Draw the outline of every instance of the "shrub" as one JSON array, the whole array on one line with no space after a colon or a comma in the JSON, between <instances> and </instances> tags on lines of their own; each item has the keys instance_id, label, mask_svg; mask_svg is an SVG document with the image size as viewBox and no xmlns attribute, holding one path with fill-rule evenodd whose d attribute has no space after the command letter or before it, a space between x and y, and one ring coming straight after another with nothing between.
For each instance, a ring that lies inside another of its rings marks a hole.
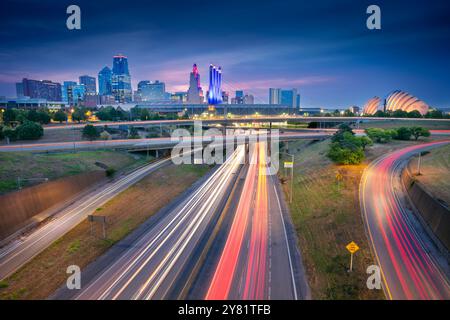
<instances>
[{"instance_id":1,"label":"shrub","mask_svg":"<svg viewBox=\"0 0 450 320\"><path fill-rule=\"evenodd\" d=\"M44 131L41 125L35 122L27 121L24 122L24 123L20 125L16 128L17 136L18 139L27 140L33 140L38 139L43 136Z\"/></svg>"},{"instance_id":2,"label":"shrub","mask_svg":"<svg viewBox=\"0 0 450 320\"><path fill-rule=\"evenodd\" d=\"M92 125L89 124L84 127L82 132L82 136L87 139L91 141L92 141L99 137L100 135L96 128Z\"/></svg>"},{"instance_id":3,"label":"shrub","mask_svg":"<svg viewBox=\"0 0 450 320\"><path fill-rule=\"evenodd\" d=\"M115 175L116 171L117 170L111 167L109 167L109 168L105 170L105 173L107 177L113 177Z\"/></svg>"},{"instance_id":4,"label":"shrub","mask_svg":"<svg viewBox=\"0 0 450 320\"><path fill-rule=\"evenodd\" d=\"M328 157L333 161L337 163L346 165L357 164L361 163L364 159L364 153L361 147L357 147L357 148L353 150L349 148L343 147L338 143L332 143L331 147L328 153Z\"/></svg>"},{"instance_id":5,"label":"shrub","mask_svg":"<svg viewBox=\"0 0 450 320\"><path fill-rule=\"evenodd\" d=\"M389 130L385 130L378 128L369 128L365 130L365 132L369 138L377 143L385 143L389 142L392 138L393 132Z\"/></svg>"},{"instance_id":6,"label":"shrub","mask_svg":"<svg viewBox=\"0 0 450 320\"><path fill-rule=\"evenodd\" d=\"M410 128L405 127L401 127L396 130L396 132L395 139L400 140L410 140L411 136L411 132Z\"/></svg>"},{"instance_id":7,"label":"shrub","mask_svg":"<svg viewBox=\"0 0 450 320\"><path fill-rule=\"evenodd\" d=\"M428 129L421 127L411 127L410 130L411 134L415 139L417 141L419 137L423 136L424 137L428 137L430 136L430 132Z\"/></svg>"}]
</instances>

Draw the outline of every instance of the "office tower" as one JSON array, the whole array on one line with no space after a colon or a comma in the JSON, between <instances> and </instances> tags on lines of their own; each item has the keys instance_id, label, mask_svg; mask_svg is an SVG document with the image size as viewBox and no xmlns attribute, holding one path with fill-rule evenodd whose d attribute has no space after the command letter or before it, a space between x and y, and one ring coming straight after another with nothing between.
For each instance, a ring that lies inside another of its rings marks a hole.
<instances>
[{"instance_id":1,"label":"office tower","mask_svg":"<svg viewBox=\"0 0 450 320\"><path fill-rule=\"evenodd\" d=\"M301 99L301 98L300 94L297 94L296 108L299 109L300 109Z\"/></svg>"},{"instance_id":2,"label":"office tower","mask_svg":"<svg viewBox=\"0 0 450 320\"><path fill-rule=\"evenodd\" d=\"M62 101L68 103L73 103L72 87L77 85L77 83L73 81L65 81L63 82L62 91Z\"/></svg>"},{"instance_id":3,"label":"office tower","mask_svg":"<svg viewBox=\"0 0 450 320\"><path fill-rule=\"evenodd\" d=\"M254 96L250 94L245 94L245 96L243 98L243 104L254 104Z\"/></svg>"},{"instance_id":4,"label":"office tower","mask_svg":"<svg viewBox=\"0 0 450 320\"><path fill-rule=\"evenodd\" d=\"M33 80L25 78L22 81L23 95L32 98L37 98L46 99L49 101L61 101L62 97L61 84L59 83L55 83L51 81L47 80Z\"/></svg>"},{"instance_id":5,"label":"office tower","mask_svg":"<svg viewBox=\"0 0 450 320\"><path fill-rule=\"evenodd\" d=\"M269 91L269 104L281 104L281 89L277 88L270 88Z\"/></svg>"},{"instance_id":6,"label":"office tower","mask_svg":"<svg viewBox=\"0 0 450 320\"><path fill-rule=\"evenodd\" d=\"M132 101L132 96L131 79L128 67L128 62L127 57L121 55L117 55L113 57L112 82L112 93L115 97L116 102L123 103L127 103Z\"/></svg>"},{"instance_id":7,"label":"office tower","mask_svg":"<svg viewBox=\"0 0 450 320\"><path fill-rule=\"evenodd\" d=\"M291 89L287 90L281 90L281 104L284 105L294 108L296 107L297 101L297 89Z\"/></svg>"},{"instance_id":8,"label":"office tower","mask_svg":"<svg viewBox=\"0 0 450 320\"><path fill-rule=\"evenodd\" d=\"M197 104L199 103L203 103L203 92L200 81L200 76L197 65L195 64L194 63L192 72L190 74L189 88L187 94L187 99L189 103Z\"/></svg>"},{"instance_id":9,"label":"office tower","mask_svg":"<svg viewBox=\"0 0 450 320\"><path fill-rule=\"evenodd\" d=\"M18 82L20 83L16 83L16 97L20 98L23 97L24 97L23 84L22 82Z\"/></svg>"},{"instance_id":10,"label":"office tower","mask_svg":"<svg viewBox=\"0 0 450 320\"><path fill-rule=\"evenodd\" d=\"M78 105L82 103L85 97L86 91L86 87L82 84L77 84L70 87L69 87L68 91L69 103L71 104Z\"/></svg>"},{"instance_id":11,"label":"office tower","mask_svg":"<svg viewBox=\"0 0 450 320\"><path fill-rule=\"evenodd\" d=\"M222 103L225 104L229 104L230 101L229 97L229 93L225 91L222 91Z\"/></svg>"},{"instance_id":12,"label":"office tower","mask_svg":"<svg viewBox=\"0 0 450 320\"><path fill-rule=\"evenodd\" d=\"M165 83L157 80L155 81L143 80L138 83L138 93L143 101L147 101L164 100L167 98L165 88Z\"/></svg>"},{"instance_id":13,"label":"office tower","mask_svg":"<svg viewBox=\"0 0 450 320\"><path fill-rule=\"evenodd\" d=\"M100 95L112 95L112 72L110 68L106 66L98 73L99 96Z\"/></svg>"},{"instance_id":14,"label":"office tower","mask_svg":"<svg viewBox=\"0 0 450 320\"><path fill-rule=\"evenodd\" d=\"M96 86L96 79L97 78L86 75L84 75L79 77L79 84L83 84L85 87L85 93L88 94L96 94L97 91Z\"/></svg>"},{"instance_id":15,"label":"office tower","mask_svg":"<svg viewBox=\"0 0 450 320\"><path fill-rule=\"evenodd\" d=\"M242 90L239 90L235 91L235 97L231 99L232 103L233 104L243 104L244 102L244 91Z\"/></svg>"}]
</instances>

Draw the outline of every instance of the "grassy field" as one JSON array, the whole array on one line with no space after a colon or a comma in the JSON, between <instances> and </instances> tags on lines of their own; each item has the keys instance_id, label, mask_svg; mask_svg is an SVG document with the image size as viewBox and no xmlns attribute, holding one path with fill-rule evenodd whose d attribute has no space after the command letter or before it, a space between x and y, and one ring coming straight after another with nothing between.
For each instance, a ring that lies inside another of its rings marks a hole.
<instances>
[{"instance_id":1,"label":"grassy field","mask_svg":"<svg viewBox=\"0 0 450 320\"><path fill-rule=\"evenodd\" d=\"M58 240L15 273L0 283L0 299L45 299L63 284L67 280L66 267L74 264L83 268L102 254L110 247L125 236L189 187L210 169L205 165L186 165L176 166L171 164L152 173L142 180L120 194L102 207L97 209L95 213L107 216L107 227L108 239L104 240L90 235L90 227L88 222L84 221Z\"/></svg>"},{"instance_id":2,"label":"grassy field","mask_svg":"<svg viewBox=\"0 0 450 320\"><path fill-rule=\"evenodd\" d=\"M5 193L10 191L17 190L17 177L24 179L48 178L50 180L62 177L100 169L105 166L114 168L118 170L134 165L138 165L144 163L146 157L131 154L124 152L101 150L99 151L77 151L76 153L68 152L54 153L8 152L4 152L0 153L0 193ZM20 185L25 186L39 182L39 180L33 180L29 181L22 181Z\"/></svg>"},{"instance_id":3,"label":"grassy field","mask_svg":"<svg viewBox=\"0 0 450 320\"><path fill-rule=\"evenodd\" d=\"M378 128L389 129L401 127L408 127L419 126L424 127L431 130L450 130L450 121L441 121L437 120L435 121L413 120L401 120L403 121L395 120L390 121L372 121L361 123L360 126L361 129L370 128L374 128L374 127Z\"/></svg>"},{"instance_id":4,"label":"grassy field","mask_svg":"<svg viewBox=\"0 0 450 320\"><path fill-rule=\"evenodd\" d=\"M367 159L362 165L342 166L333 164L326 156L330 141L327 140L311 144L304 141L289 143L289 152L295 154L294 183L294 200L290 207L292 217L299 239L299 246L302 253L313 299L384 299L383 291L368 290L366 286L367 275L366 268L374 262L368 243L359 207L359 187L360 179L364 169L371 160L383 154L416 143L411 141L394 141L386 145L377 144L366 151ZM354 255L354 269L353 273L348 273L350 255L345 247L350 241L355 241L361 249ZM280 172L286 196L288 195L290 185L286 179L284 168Z\"/></svg>"},{"instance_id":5,"label":"grassy field","mask_svg":"<svg viewBox=\"0 0 450 320\"><path fill-rule=\"evenodd\" d=\"M450 207L450 145L446 145L446 146L431 150L428 154L422 157L421 162L421 175L416 178L437 198L445 202ZM418 158L416 158L411 161L411 168L416 171Z\"/></svg>"}]
</instances>

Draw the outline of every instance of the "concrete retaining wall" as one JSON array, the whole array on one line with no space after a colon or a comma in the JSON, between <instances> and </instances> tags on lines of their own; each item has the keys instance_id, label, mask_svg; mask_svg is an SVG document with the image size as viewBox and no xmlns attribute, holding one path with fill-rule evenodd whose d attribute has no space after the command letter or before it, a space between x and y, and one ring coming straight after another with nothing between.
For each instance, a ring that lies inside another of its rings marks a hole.
<instances>
[{"instance_id":1,"label":"concrete retaining wall","mask_svg":"<svg viewBox=\"0 0 450 320\"><path fill-rule=\"evenodd\" d=\"M411 200L419 212L423 220L438 239L445 246L447 250L450 250L450 210L432 196L430 192L428 192L424 186L413 177L409 169L405 168L402 173L402 180L405 186Z\"/></svg>"},{"instance_id":2,"label":"concrete retaining wall","mask_svg":"<svg viewBox=\"0 0 450 320\"><path fill-rule=\"evenodd\" d=\"M95 171L78 175L62 178L30 187L0 196L0 240L5 238L23 228L28 224L32 222L33 217L46 210L73 197L81 191L105 178L105 171Z\"/></svg>"}]
</instances>

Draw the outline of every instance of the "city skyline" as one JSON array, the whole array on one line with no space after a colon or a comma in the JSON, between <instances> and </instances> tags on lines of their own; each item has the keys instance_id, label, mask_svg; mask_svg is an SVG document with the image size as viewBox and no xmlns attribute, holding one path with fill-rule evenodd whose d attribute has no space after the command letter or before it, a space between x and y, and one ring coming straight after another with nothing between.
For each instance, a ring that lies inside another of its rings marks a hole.
<instances>
[{"instance_id":1,"label":"city skyline","mask_svg":"<svg viewBox=\"0 0 450 320\"><path fill-rule=\"evenodd\" d=\"M62 83L86 74L95 77L105 65L109 66L111 55L122 53L129 58L133 90L137 90L137 82L148 79L158 79L166 84L167 90L172 92L187 91L192 63L196 62L203 78L201 85L206 88L206 76L210 62L224 67L224 91L243 90L255 96L255 102L268 102L268 88L297 88L302 95L302 105L309 107L347 107L354 104L362 106L373 96L382 96L397 89L410 92L433 106L446 108L450 105L450 98L444 89L448 88L450 64L447 58L449 51L449 24L445 18L446 3L427 6L425 2L420 2L410 9L405 0L392 3L383 1L379 3L382 10L382 31L368 31L365 26L367 2L356 4L345 0L337 4L325 1L315 5L288 1L270 5L250 1L243 3L232 3L224 7L197 1L187 4L175 1L168 4L151 4L149 11L143 10L132 1L124 11L112 12L119 2L112 1L104 4L79 3L83 14L81 31L70 31L65 28L65 3L44 2L19 4L5 0L2 5L1 16L6 31L1 32L0 95L15 96L15 84L23 78L44 79ZM212 11L218 16L213 28L208 28L207 17ZM113 23L120 18L127 22L127 27ZM15 19L20 15L27 23L17 24ZM274 12L268 9L274 7L279 8ZM179 25L187 25L181 31ZM23 47L23 38L28 43Z\"/></svg>"}]
</instances>

